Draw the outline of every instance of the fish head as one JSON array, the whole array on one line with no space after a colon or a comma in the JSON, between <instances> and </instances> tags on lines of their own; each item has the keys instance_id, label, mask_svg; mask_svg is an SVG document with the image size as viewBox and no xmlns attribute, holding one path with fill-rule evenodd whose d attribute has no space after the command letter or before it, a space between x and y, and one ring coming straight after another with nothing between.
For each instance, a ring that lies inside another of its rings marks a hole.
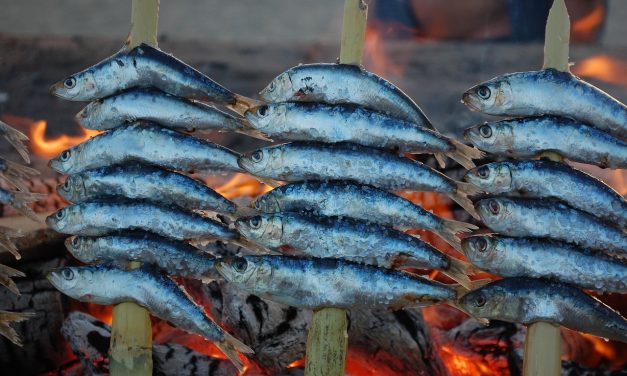
<instances>
[{"instance_id":1,"label":"fish head","mask_svg":"<svg viewBox=\"0 0 627 376\"><path fill-rule=\"evenodd\" d=\"M253 203L255 209L263 213L276 213L281 212L281 208L280 203L273 190L267 193L256 198Z\"/></svg>"},{"instance_id":2,"label":"fish head","mask_svg":"<svg viewBox=\"0 0 627 376\"><path fill-rule=\"evenodd\" d=\"M270 173L273 169L281 167L283 163L282 160L282 151L279 144L279 146L261 148L242 155L238 158L238 164L241 168L254 175L258 175L264 172L264 171Z\"/></svg>"},{"instance_id":3,"label":"fish head","mask_svg":"<svg viewBox=\"0 0 627 376\"><path fill-rule=\"evenodd\" d=\"M248 109L244 115L249 122L254 128L267 134L279 132L283 129L285 122L285 117L287 110L287 103L270 103Z\"/></svg>"},{"instance_id":4,"label":"fish head","mask_svg":"<svg viewBox=\"0 0 627 376\"><path fill-rule=\"evenodd\" d=\"M292 81L290 75L290 69L280 74L271 81L265 88L260 91L260 96L264 101L269 102L283 102L290 99L293 95Z\"/></svg>"},{"instance_id":5,"label":"fish head","mask_svg":"<svg viewBox=\"0 0 627 376\"><path fill-rule=\"evenodd\" d=\"M281 241L283 233L282 219L279 215L265 214L238 219L235 223L235 226L239 232L247 239L270 248L279 247L282 243Z\"/></svg>"},{"instance_id":6,"label":"fish head","mask_svg":"<svg viewBox=\"0 0 627 376\"><path fill-rule=\"evenodd\" d=\"M74 257L82 262L87 263L91 263L99 261L94 251L94 245L95 241L93 238L78 236L71 236L66 239L64 243L66 248Z\"/></svg>"},{"instance_id":7,"label":"fish head","mask_svg":"<svg viewBox=\"0 0 627 376\"><path fill-rule=\"evenodd\" d=\"M97 93L97 83L94 70L89 69L68 77L52 86L50 92L54 95L64 99L78 101L94 99Z\"/></svg>"},{"instance_id":8,"label":"fish head","mask_svg":"<svg viewBox=\"0 0 627 376\"><path fill-rule=\"evenodd\" d=\"M82 301L98 303L99 299L95 297L92 290L98 283L94 279L93 267L65 267L49 272L46 277L55 288L64 294L72 298Z\"/></svg>"},{"instance_id":9,"label":"fish head","mask_svg":"<svg viewBox=\"0 0 627 376\"><path fill-rule=\"evenodd\" d=\"M489 235L475 235L473 236L465 237L461 242L462 251L472 264L482 269L492 259L496 256L497 248L497 243L496 239Z\"/></svg>"},{"instance_id":10,"label":"fish head","mask_svg":"<svg viewBox=\"0 0 627 376\"><path fill-rule=\"evenodd\" d=\"M513 93L508 76L500 76L475 86L467 90L462 96L462 102L471 109L480 112L493 115L501 115L508 109L512 107Z\"/></svg>"},{"instance_id":11,"label":"fish head","mask_svg":"<svg viewBox=\"0 0 627 376\"><path fill-rule=\"evenodd\" d=\"M474 168L468 171L464 177L465 181L470 183L486 192L493 193L503 193L511 191L512 185L512 176L510 166L506 163L496 162Z\"/></svg>"},{"instance_id":12,"label":"fish head","mask_svg":"<svg viewBox=\"0 0 627 376\"><path fill-rule=\"evenodd\" d=\"M87 128L92 129L98 129L98 125L102 123L109 118L106 114L106 110L103 105L103 100L96 100L91 102L80 111L76 114L75 119L79 124Z\"/></svg>"},{"instance_id":13,"label":"fish head","mask_svg":"<svg viewBox=\"0 0 627 376\"><path fill-rule=\"evenodd\" d=\"M254 289L258 288L263 285L268 283L272 271L270 266L261 258L248 256L242 257L230 257L222 259L216 261L215 268L228 282L235 283Z\"/></svg>"},{"instance_id":14,"label":"fish head","mask_svg":"<svg viewBox=\"0 0 627 376\"><path fill-rule=\"evenodd\" d=\"M69 175L64 182L57 185L56 189L59 195L71 202L78 202L82 200L86 195L86 188L84 184L84 178L81 174Z\"/></svg>"},{"instance_id":15,"label":"fish head","mask_svg":"<svg viewBox=\"0 0 627 376\"><path fill-rule=\"evenodd\" d=\"M65 174L70 174L76 172L75 167L78 162L81 158L82 150L85 143L81 143L63 151L57 156L49 160L49 167L60 173Z\"/></svg>"},{"instance_id":16,"label":"fish head","mask_svg":"<svg viewBox=\"0 0 627 376\"><path fill-rule=\"evenodd\" d=\"M492 198L483 199L475 203L475 208L482 220L489 228L491 224L507 221L511 221L513 214L512 201L506 198L500 197L494 197Z\"/></svg>"},{"instance_id":17,"label":"fish head","mask_svg":"<svg viewBox=\"0 0 627 376\"><path fill-rule=\"evenodd\" d=\"M63 233L73 233L76 226L78 224L81 222L81 209L79 205L71 205L60 209L46 218L46 224L52 229L58 232Z\"/></svg>"},{"instance_id":18,"label":"fish head","mask_svg":"<svg viewBox=\"0 0 627 376\"><path fill-rule=\"evenodd\" d=\"M485 151L496 152L504 151L508 149L513 140L513 135L511 127L509 123L505 121L501 122L485 123L468 128L464 133L464 138L480 149Z\"/></svg>"},{"instance_id":19,"label":"fish head","mask_svg":"<svg viewBox=\"0 0 627 376\"><path fill-rule=\"evenodd\" d=\"M507 310L510 309L508 306L505 292L498 285L493 282L471 291L460 297L457 302L457 306L465 312L481 321L503 318Z\"/></svg>"}]
</instances>

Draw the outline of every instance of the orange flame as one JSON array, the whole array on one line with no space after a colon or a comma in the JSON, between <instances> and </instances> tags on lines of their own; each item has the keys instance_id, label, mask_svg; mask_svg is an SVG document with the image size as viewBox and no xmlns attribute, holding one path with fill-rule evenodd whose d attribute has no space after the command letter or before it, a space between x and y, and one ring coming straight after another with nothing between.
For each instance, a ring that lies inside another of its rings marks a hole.
<instances>
[{"instance_id":1,"label":"orange flame","mask_svg":"<svg viewBox=\"0 0 627 376\"><path fill-rule=\"evenodd\" d=\"M50 139L45 136L45 132L47 127L47 120L38 120L31 124L29 131L29 136L33 152L38 155L45 157L51 157L66 149L86 140L100 133L99 131L89 130L82 128L81 129L82 134L75 136L61 135L55 138Z\"/></svg>"},{"instance_id":2,"label":"orange flame","mask_svg":"<svg viewBox=\"0 0 627 376\"><path fill-rule=\"evenodd\" d=\"M576 64L575 65L572 70L574 74L583 77L597 79L606 82L627 86L627 61L606 55L600 54L588 58Z\"/></svg>"},{"instance_id":3,"label":"orange flame","mask_svg":"<svg viewBox=\"0 0 627 376\"><path fill-rule=\"evenodd\" d=\"M388 57L382 42L382 35L379 26L375 25L374 26L368 25L366 29L365 37L364 56L364 64L369 70L383 77L389 76L396 77L401 77L404 72L404 67L400 64L391 61Z\"/></svg>"}]
</instances>

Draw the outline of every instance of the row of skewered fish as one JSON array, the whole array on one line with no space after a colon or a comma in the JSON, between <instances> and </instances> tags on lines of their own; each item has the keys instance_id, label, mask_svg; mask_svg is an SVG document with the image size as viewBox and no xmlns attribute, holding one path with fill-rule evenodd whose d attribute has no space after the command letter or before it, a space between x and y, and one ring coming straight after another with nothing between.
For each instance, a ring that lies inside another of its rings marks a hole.
<instances>
[{"instance_id":1,"label":"row of skewered fish","mask_svg":"<svg viewBox=\"0 0 627 376\"><path fill-rule=\"evenodd\" d=\"M295 306L317 308L325 306L353 307L383 305L399 309L446 301L478 317L493 317L472 309L477 291L464 295L466 289L433 281L394 269L440 269L464 286L471 287L469 265L400 230L419 228L432 230L457 249L469 250L478 238L461 242L457 235L477 229L473 225L442 218L390 192L400 190L432 191L448 195L475 217L494 212L495 203L507 214L517 201L479 201L475 206L469 197L487 190L470 177L485 175L484 166L470 172L466 182L455 181L436 170L398 153L432 153L442 166L446 155L467 168L474 168L473 160L485 156L482 152L438 133L415 103L391 83L357 67L338 64L310 64L292 68L275 78L261 93L264 103L255 103L229 91L182 62L154 48L144 45L119 53L55 85L52 92L69 100L93 100L76 118L85 127L108 131L61 153L49 164L57 171L71 175L57 190L74 204L47 218L52 229L73 235L65 244L80 261L120 264L128 260L141 260L171 275L202 279L214 278L216 269L226 280L264 298ZM234 363L242 367L234 351L251 352L207 317L193 302L181 304L186 309L171 311L171 302L190 299L170 280L148 267L126 273L113 266L67 267L49 276L54 285L69 296L108 305L132 299L173 324L217 342ZM271 184L276 180L288 183L256 199L252 208L242 208L183 173L203 170L248 172ZM176 130L233 131L268 140L282 140L290 143L262 148L243 155ZM284 255L254 255L216 259L192 246L194 242L219 239L255 250L267 249ZM619 255L624 236L590 220L578 238ZM600 185L597 191L606 195L593 203L580 203L589 210L611 207L599 221L624 216L624 199L613 196ZM525 287L538 292L546 305L553 298L545 292L551 284L537 280L531 284L510 279L499 283L516 297ZM615 329L600 331L592 324L580 329L624 341L624 319L610 315ZM609 276L598 273L587 278L598 290L613 291L624 289ZM244 119L228 114L197 100L219 104L244 114ZM489 305L515 310L519 301L510 297ZM598 314L603 308L590 304L578 314ZM590 303L585 297L563 294L564 298ZM604 237L585 237L602 226ZM608 259L607 263L624 276L624 268ZM566 210L562 215L572 221L582 220ZM117 287L137 284L133 294ZM577 192L554 189L575 198ZM212 218L198 211L220 213ZM618 204L605 202L610 195ZM526 219L529 212L516 213Z\"/></svg>"},{"instance_id":2,"label":"row of skewered fish","mask_svg":"<svg viewBox=\"0 0 627 376\"><path fill-rule=\"evenodd\" d=\"M505 278L468 293L460 299L460 304L473 316L529 324L539 321L551 322L568 328L626 342L627 319L577 287L602 293L627 293L627 203L622 196L599 180L566 164L545 160L522 160L495 161L468 171L465 179L490 196L475 203L480 218L495 234L469 236L462 241L462 248L472 263L479 268ZM608 95L568 73L548 70L510 74L498 77L472 88L464 94L462 101L475 110L500 116L524 116L476 126L466 131L465 135L476 147L500 157L527 158L546 154L602 167L625 168L627 161L627 108Z\"/></svg>"}]
</instances>

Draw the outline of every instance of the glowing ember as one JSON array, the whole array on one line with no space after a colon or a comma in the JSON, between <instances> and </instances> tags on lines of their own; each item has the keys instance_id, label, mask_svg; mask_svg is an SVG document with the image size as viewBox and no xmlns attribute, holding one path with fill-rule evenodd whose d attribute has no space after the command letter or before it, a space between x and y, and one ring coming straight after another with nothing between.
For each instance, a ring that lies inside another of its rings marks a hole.
<instances>
[{"instance_id":1,"label":"glowing ember","mask_svg":"<svg viewBox=\"0 0 627 376\"><path fill-rule=\"evenodd\" d=\"M574 74L583 77L597 79L606 82L627 86L627 61L601 54L599 54L588 58L580 62L576 63L572 70Z\"/></svg>"}]
</instances>

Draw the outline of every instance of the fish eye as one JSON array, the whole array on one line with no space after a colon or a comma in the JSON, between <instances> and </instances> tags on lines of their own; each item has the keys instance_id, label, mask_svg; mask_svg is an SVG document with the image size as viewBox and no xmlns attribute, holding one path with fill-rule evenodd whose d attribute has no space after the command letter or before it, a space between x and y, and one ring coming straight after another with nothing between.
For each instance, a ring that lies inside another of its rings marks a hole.
<instances>
[{"instance_id":1,"label":"fish eye","mask_svg":"<svg viewBox=\"0 0 627 376\"><path fill-rule=\"evenodd\" d=\"M72 89L76 84L76 80L74 77L70 77L66 79L65 79L63 83L66 89Z\"/></svg>"},{"instance_id":2,"label":"fish eye","mask_svg":"<svg viewBox=\"0 0 627 376\"><path fill-rule=\"evenodd\" d=\"M491 200L488 202L488 206L491 213L495 215L499 213L500 209L500 204L495 200Z\"/></svg>"},{"instance_id":3,"label":"fish eye","mask_svg":"<svg viewBox=\"0 0 627 376\"><path fill-rule=\"evenodd\" d=\"M483 99L487 99L490 98L491 92L491 91L487 86L481 85L483 86L478 87L477 91L476 91L479 97Z\"/></svg>"},{"instance_id":4,"label":"fish eye","mask_svg":"<svg viewBox=\"0 0 627 376\"><path fill-rule=\"evenodd\" d=\"M69 268L63 268L61 272L62 277L67 280L72 280L74 277L74 272Z\"/></svg>"},{"instance_id":5,"label":"fish eye","mask_svg":"<svg viewBox=\"0 0 627 376\"><path fill-rule=\"evenodd\" d=\"M261 161L263 158L263 152L259 150L257 150L251 154L251 157L252 161L256 163Z\"/></svg>"},{"instance_id":6,"label":"fish eye","mask_svg":"<svg viewBox=\"0 0 627 376\"><path fill-rule=\"evenodd\" d=\"M233 265L235 270L238 272L242 273L246 271L248 263L244 258L237 258Z\"/></svg>"},{"instance_id":7,"label":"fish eye","mask_svg":"<svg viewBox=\"0 0 627 376\"><path fill-rule=\"evenodd\" d=\"M256 209L260 209L261 205L260 200L255 200L254 202L254 206Z\"/></svg>"},{"instance_id":8,"label":"fish eye","mask_svg":"<svg viewBox=\"0 0 627 376\"><path fill-rule=\"evenodd\" d=\"M486 124L484 124L479 128L479 132L484 138L488 138L492 136L492 130L490 126Z\"/></svg>"},{"instance_id":9,"label":"fish eye","mask_svg":"<svg viewBox=\"0 0 627 376\"><path fill-rule=\"evenodd\" d=\"M486 301L486 300L485 296L481 295L479 295L475 300L474 302L477 307L481 307L485 305Z\"/></svg>"},{"instance_id":10,"label":"fish eye","mask_svg":"<svg viewBox=\"0 0 627 376\"><path fill-rule=\"evenodd\" d=\"M72 246L77 247L78 247L80 243L80 239L77 237L73 237L71 241Z\"/></svg>"},{"instance_id":11,"label":"fish eye","mask_svg":"<svg viewBox=\"0 0 627 376\"><path fill-rule=\"evenodd\" d=\"M488 167L482 166L477 171L477 175L482 178L488 178L490 173Z\"/></svg>"},{"instance_id":12,"label":"fish eye","mask_svg":"<svg viewBox=\"0 0 627 376\"><path fill-rule=\"evenodd\" d=\"M258 229L261 225L261 221L260 217L254 217L249 220L249 225L254 229Z\"/></svg>"},{"instance_id":13,"label":"fish eye","mask_svg":"<svg viewBox=\"0 0 627 376\"><path fill-rule=\"evenodd\" d=\"M62 209L58 211L57 211L55 215L56 218L59 219L63 219L63 218L65 215L65 211L66 210Z\"/></svg>"},{"instance_id":14,"label":"fish eye","mask_svg":"<svg viewBox=\"0 0 627 376\"><path fill-rule=\"evenodd\" d=\"M71 152L68 150L66 150L62 152L60 156L60 159L65 162L65 161L69 160L70 156L71 156Z\"/></svg>"},{"instance_id":15,"label":"fish eye","mask_svg":"<svg viewBox=\"0 0 627 376\"><path fill-rule=\"evenodd\" d=\"M488 244L487 240L485 238L481 237L476 239L477 250L480 252L485 252L487 248Z\"/></svg>"},{"instance_id":16,"label":"fish eye","mask_svg":"<svg viewBox=\"0 0 627 376\"><path fill-rule=\"evenodd\" d=\"M265 105L260 107L257 109L257 114L262 117L264 117L268 115L268 107L269 106Z\"/></svg>"},{"instance_id":17,"label":"fish eye","mask_svg":"<svg viewBox=\"0 0 627 376\"><path fill-rule=\"evenodd\" d=\"M273 81L271 81L268 87L268 91L273 91L275 88L275 82Z\"/></svg>"}]
</instances>

